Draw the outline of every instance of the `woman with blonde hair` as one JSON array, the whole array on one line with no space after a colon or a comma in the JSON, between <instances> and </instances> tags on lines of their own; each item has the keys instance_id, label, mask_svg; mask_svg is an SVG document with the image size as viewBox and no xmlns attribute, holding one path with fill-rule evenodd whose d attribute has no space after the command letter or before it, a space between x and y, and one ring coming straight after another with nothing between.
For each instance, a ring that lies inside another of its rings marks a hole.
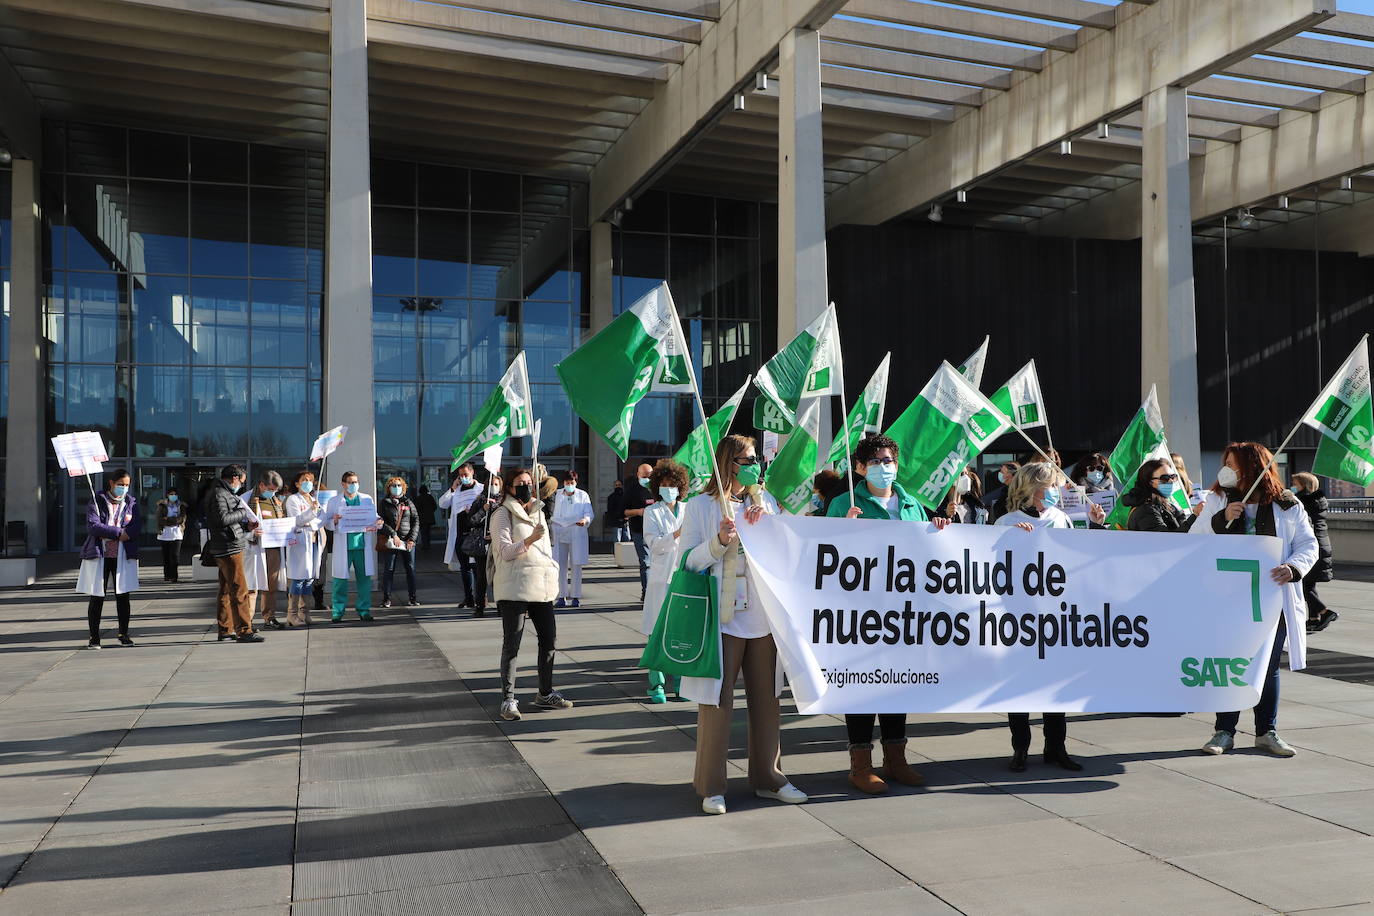
<instances>
[{"instance_id":1,"label":"woman with blonde hair","mask_svg":"<svg viewBox=\"0 0 1374 916\"><path fill-rule=\"evenodd\" d=\"M1170 458L1174 468L1179 477L1179 482L1183 491L1187 495L1189 504L1195 516L1201 511L1200 507L1205 500L1206 490L1193 481L1188 471L1182 455L1178 453L1170 453Z\"/></svg>"},{"instance_id":2,"label":"woman with blonde hair","mask_svg":"<svg viewBox=\"0 0 1374 916\"><path fill-rule=\"evenodd\" d=\"M398 561L404 566L410 606L418 606L414 564L414 546L419 532L418 509L407 494L408 485L402 476L392 476L386 480L382 497L378 505L378 515L382 520L380 550L384 556L382 583L383 596L382 607L387 608L392 606L391 596L393 591L395 568Z\"/></svg>"},{"instance_id":3,"label":"woman with blonde hair","mask_svg":"<svg viewBox=\"0 0 1374 916\"><path fill-rule=\"evenodd\" d=\"M295 474L285 505L286 516L295 519L295 526L283 550L284 564L288 581L287 627L309 627L312 623L309 603L315 583L321 580L326 538L322 523L322 509L315 494L315 475L306 469Z\"/></svg>"},{"instance_id":4,"label":"woman with blonde hair","mask_svg":"<svg viewBox=\"0 0 1374 916\"><path fill-rule=\"evenodd\" d=\"M1008 513L997 520L996 525L1013 526L1028 531L1044 528L1073 529L1072 521L1057 505L1064 476L1058 467L1044 462L1023 464L1009 486L1007 498ZM1044 761L1070 771L1081 771L1084 767L1068 755L1066 747L1066 718L1064 713L1043 713ZM1032 737L1029 713L1008 713L1013 751L1009 769L1015 773L1025 772ZM1090 521L1100 527L1105 515L1101 507L1090 503Z\"/></svg>"},{"instance_id":5,"label":"woman with blonde hair","mask_svg":"<svg viewBox=\"0 0 1374 916\"><path fill-rule=\"evenodd\" d=\"M1270 535L1281 539L1282 563L1269 571L1271 580L1283 587L1284 614L1279 621L1265 674L1254 671L1246 675L1252 685L1262 678L1261 696L1253 711L1256 748L1277 757L1292 757L1297 752L1277 735L1276 726L1279 691L1279 662L1286 640L1292 640L1290 659L1304 658L1306 606L1299 583L1318 561L1320 551L1305 509L1298 499L1285 490L1273 466L1273 457L1268 448L1256 442L1238 442L1228 445L1222 454L1223 465L1190 532L1243 535ZM1201 748L1205 754L1220 755L1233 748L1240 711L1216 713L1214 737Z\"/></svg>"},{"instance_id":6,"label":"woman with blonde hair","mask_svg":"<svg viewBox=\"0 0 1374 916\"><path fill-rule=\"evenodd\" d=\"M678 546L689 570L713 575L719 587L721 679L683 677L680 694L699 703L694 787L702 799L703 812L724 815L730 728L736 679L743 673L748 711L749 783L757 796L793 804L808 801L807 795L790 783L780 768L780 712L778 700L782 686L782 675L771 630L746 562L736 527L740 515L749 525L778 510L777 502L759 486L761 469L753 438L731 434L722 440L715 454L716 470L703 492L688 503Z\"/></svg>"}]
</instances>

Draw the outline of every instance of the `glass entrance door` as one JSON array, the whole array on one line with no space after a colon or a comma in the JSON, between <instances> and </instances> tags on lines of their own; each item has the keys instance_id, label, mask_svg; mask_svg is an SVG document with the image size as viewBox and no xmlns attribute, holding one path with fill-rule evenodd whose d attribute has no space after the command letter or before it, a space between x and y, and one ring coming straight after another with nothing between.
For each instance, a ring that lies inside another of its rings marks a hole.
<instances>
[{"instance_id":1,"label":"glass entrance door","mask_svg":"<svg viewBox=\"0 0 1374 916\"><path fill-rule=\"evenodd\" d=\"M179 502L190 515L183 544L183 553L189 550L192 554L199 549L198 511L197 496L204 484L218 476L221 465L198 465L194 464L174 465L161 463L157 464L140 464L134 469L132 485L143 514L143 523L140 544L153 549L157 544L157 503L166 496L168 490L174 488L178 491Z\"/></svg>"}]
</instances>

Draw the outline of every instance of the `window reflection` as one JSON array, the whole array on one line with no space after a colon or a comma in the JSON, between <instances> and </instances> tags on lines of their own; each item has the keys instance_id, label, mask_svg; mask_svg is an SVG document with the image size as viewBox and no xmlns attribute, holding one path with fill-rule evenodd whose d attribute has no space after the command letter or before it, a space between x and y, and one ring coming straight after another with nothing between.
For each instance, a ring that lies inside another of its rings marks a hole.
<instances>
[{"instance_id":1,"label":"window reflection","mask_svg":"<svg viewBox=\"0 0 1374 916\"><path fill-rule=\"evenodd\" d=\"M192 307L187 280L183 277L145 276L142 283L134 277L134 320L136 329L135 358L144 363L176 363L183 364L187 361L191 344Z\"/></svg>"},{"instance_id":2,"label":"window reflection","mask_svg":"<svg viewBox=\"0 0 1374 916\"><path fill-rule=\"evenodd\" d=\"M192 340L192 363L209 365L246 366L248 362L249 300L248 280L201 278L194 278L191 286L193 323Z\"/></svg>"},{"instance_id":3,"label":"window reflection","mask_svg":"<svg viewBox=\"0 0 1374 916\"><path fill-rule=\"evenodd\" d=\"M245 369L211 367L192 369L192 403L191 408L192 430L192 454L196 456L245 456L250 454L249 423L249 400L244 396L249 390L250 373Z\"/></svg>"},{"instance_id":4,"label":"window reflection","mask_svg":"<svg viewBox=\"0 0 1374 916\"><path fill-rule=\"evenodd\" d=\"M254 367L303 366L305 359L307 309L305 284L291 281L253 280L251 284L252 301L251 316L252 363Z\"/></svg>"},{"instance_id":5,"label":"window reflection","mask_svg":"<svg viewBox=\"0 0 1374 916\"><path fill-rule=\"evenodd\" d=\"M252 376L251 393L252 417L252 454L259 456L297 457L307 452L315 434L308 408L306 378L303 370L281 370L273 373L254 372Z\"/></svg>"},{"instance_id":6,"label":"window reflection","mask_svg":"<svg viewBox=\"0 0 1374 916\"><path fill-rule=\"evenodd\" d=\"M417 453L417 417L418 385L410 384L377 382L374 386L376 447L378 454L413 455Z\"/></svg>"},{"instance_id":7,"label":"window reflection","mask_svg":"<svg viewBox=\"0 0 1374 916\"><path fill-rule=\"evenodd\" d=\"M493 298L520 299L523 290L521 278L522 264L522 240L519 214L501 214L473 213L471 217L471 291L474 298Z\"/></svg>"},{"instance_id":8,"label":"window reflection","mask_svg":"<svg viewBox=\"0 0 1374 916\"><path fill-rule=\"evenodd\" d=\"M188 453L188 420L186 399L188 386L188 370L181 366L141 366L135 370L135 398L134 455L138 457L182 457Z\"/></svg>"}]
</instances>

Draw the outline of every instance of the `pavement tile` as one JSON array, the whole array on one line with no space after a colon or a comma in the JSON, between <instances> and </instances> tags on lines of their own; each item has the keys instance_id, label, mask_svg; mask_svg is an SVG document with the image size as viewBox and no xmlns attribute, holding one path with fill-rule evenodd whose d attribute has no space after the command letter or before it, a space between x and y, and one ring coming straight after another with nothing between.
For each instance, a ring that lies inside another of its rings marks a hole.
<instances>
[{"instance_id":1,"label":"pavement tile","mask_svg":"<svg viewBox=\"0 0 1374 916\"><path fill-rule=\"evenodd\" d=\"M1357 837L1333 841L1293 845L1274 850L1271 855L1256 855L1249 850L1175 858L1173 864L1218 885L1233 889L1281 912L1374 903L1374 837Z\"/></svg>"},{"instance_id":2,"label":"pavement tile","mask_svg":"<svg viewBox=\"0 0 1374 916\"><path fill-rule=\"evenodd\" d=\"M1322 820L1341 825L1368 835L1374 835L1374 790L1322 792L1274 799L1275 804Z\"/></svg>"}]
</instances>

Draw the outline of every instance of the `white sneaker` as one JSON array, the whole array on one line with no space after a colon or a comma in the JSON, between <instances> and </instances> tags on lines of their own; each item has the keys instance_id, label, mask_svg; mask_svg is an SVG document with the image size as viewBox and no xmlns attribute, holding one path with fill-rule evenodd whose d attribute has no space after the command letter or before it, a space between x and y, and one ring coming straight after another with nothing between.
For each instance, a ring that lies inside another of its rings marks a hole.
<instances>
[{"instance_id":1,"label":"white sneaker","mask_svg":"<svg viewBox=\"0 0 1374 916\"><path fill-rule=\"evenodd\" d=\"M757 797L779 801L790 804L799 804L807 802L810 797L789 782L776 791L758 789L755 793Z\"/></svg>"},{"instance_id":2,"label":"white sneaker","mask_svg":"<svg viewBox=\"0 0 1374 916\"><path fill-rule=\"evenodd\" d=\"M1285 758L1296 756L1296 750L1278 736L1275 730L1271 730L1265 734L1256 736L1255 747L1272 755Z\"/></svg>"},{"instance_id":3,"label":"white sneaker","mask_svg":"<svg viewBox=\"0 0 1374 916\"><path fill-rule=\"evenodd\" d=\"M500 710L500 717L505 720L520 720L522 717L516 700L512 699L507 699L502 702Z\"/></svg>"},{"instance_id":4,"label":"white sneaker","mask_svg":"<svg viewBox=\"0 0 1374 916\"><path fill-rule=\"evenodd\" d=\"M534 703L536 707L547 709L567 709L573 707L573 702L566 699L558 691L552 691L547 695L541 695L537 693Z\"/></svg>"},{"instance_id":5,"label":"white sneaker","mask_svg":"<svg viewBox=\"0 0 1374 916\"><path fill-rule=\"evenodd\" d=\"M1214 755L1220 755L1232 749L1234 745L1234 737L1229 732L1222 730L1218 730L1211 739L1201 749L1203 753Z\"/></svg>"},{"instance_id":6,"label":"white sneaker","mask_svg":"<svg viewBox=\"0 0 1374 916\"><path fill-rule=\"evenodd\" d=\"M702 803L702 809L704 813L714 815L722 815L726 813L726 807L724 795L715 795L703 798Z\"/></svg>"}]
</instances>

